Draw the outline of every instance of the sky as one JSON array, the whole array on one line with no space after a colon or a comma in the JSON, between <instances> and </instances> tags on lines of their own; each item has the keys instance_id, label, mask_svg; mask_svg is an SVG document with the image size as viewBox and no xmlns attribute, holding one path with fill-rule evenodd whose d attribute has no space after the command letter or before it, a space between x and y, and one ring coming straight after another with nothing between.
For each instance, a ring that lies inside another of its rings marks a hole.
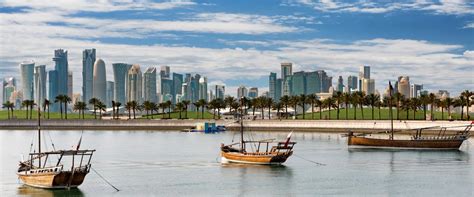
<instances>
[{"instance_id":1,"label":"sky","mask_svg":"<svg viewBox=\"0 0 474 197\"><path fill-rule=\"evenodd\" d=\"M359 66L366 65L371 66L371 78L375 79L376 89L382 92L390 80L394 81L400 76L410 76L410 83L423 84L427 91L448 90L454 97L465 89L474 90L474 1L464 0L424 0L406 1L384 0L375 1L357 0L338 1L334 0L291 0L187 1L183 0L171 1L125 0L112 1L68 0L43 1L35 0L0 0L0 78L15 76L19 81L19 62L33 60L38 65L46 65L47 70L54 69L53 55L55 49L62 48L68 50L70 71L74 74L74 93L82 93L82 50L92 48L97 49L97 57L105 60L108 80L113 81L112 63L121 62L140 65L142 72L149 66L169 65L173 73L198 73L208 77L209 85L226 84L226 94L236 95L237 86L258 87L260 92L268 90L268 77L270 72L280 73L280 62L290 62L294 64L293 71L313 71L323 69L331 76L335 87L338 76L343 76L345 83L349 75L358 75Z\"/></svg>"}]
</instances>

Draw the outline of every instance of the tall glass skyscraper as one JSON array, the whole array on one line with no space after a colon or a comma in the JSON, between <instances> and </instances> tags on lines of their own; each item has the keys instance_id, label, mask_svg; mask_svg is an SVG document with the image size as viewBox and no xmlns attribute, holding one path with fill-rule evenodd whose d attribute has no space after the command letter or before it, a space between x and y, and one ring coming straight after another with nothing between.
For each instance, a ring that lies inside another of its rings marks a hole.
<instances>
[{"instance_id":1,"label":"tall glass skyscraper","mask_svg":"<svg viewBox=\"0 0 474 197\"><path fill-rule=\"evenodd\" d=\"M295 95L306 94L306 73L303 71L299 71L301 72L297 72L293 73L292 77L291 91L291 95Z\"/></svg>"},{"instance_id":2,"label":"tall glass skyscraper","mask_svg":"<svg viewBox=\"0 0 474 197\"><path fill-rule=\"evenodd\" d=\"M93 74L94 64L96 60L96 50L94 49L87 49L83 51L83 69L82 73L83 79L83 85L82 89L83 99L86 103L92 98L93 92Z\"/></svg>"},{"instance_id":3,"label":"tall glass skyscraper","mask_svg":"<svg viewBox=\"0 0 474 197\"><path fill-rule=\"evenodd\" d=\"M114 82L112 81L107 81L106 84L106 101L107 105L111 106L114 96ZM121 106L124 106L125 105L123 102Z\"/></svg>"},{"instance_id":4,"label":"tall glass skyscraper","mask_svg":"<svg viewBox=\"0 0 474 197\"><path fill-rule=\"evenodd\" d=\"M215 98L218 99L224 99L225 95L225 86L223 85L215 85Z\"/></svg>"},{"instance_id":5,"label":"tall glass skyscraper","mask_svg":"<svg viewBox=\"0 0 474 197\"><path fill-rule=\"evenodd\" d=\"M53 60L55 63L56 78L57 88L57 95L54 95L54 97L60 94L65 95L69 94L68 93L68 52L62 49L58 49L54 51L54 56Z\"/></svg>"},{"instance_id":6,"label":"tall glass skyscraper","mask_svg":"<svg viewBox=\"0 0 474 197\"><path fill-rule=\"evenodd\" d=\"M34 77L35 83L35 89L34 87L35 92L34 96L35 98L35 102L38 106L42 106L44 102L44 101L47 97L46 92L46 86L47 80L46 67L45 65L35 66L35 72Z\"/></svg>"},{"instance_id":7,"label":"tall glass skyscraper","mask_svg":"<svg viewBox=\"0 0 474 197\"><path fill-rule=\"evenodd\" d=\"M49 81L48 79L49 88L48 97L51 104L50 106L50 110L54 112L58 111L59 109L59 107L57 103L54 103L56 97L59 93L58 92L59 85L57 82L57 72L56 70L52 70L50 71L49 71L48 75Z\"/></svg>"},{"instance_id":8,"label":"tall glass skyscraper","mask_svg":"<svg viewBox=\"0 0 474 197\"><path fill-rule=\"evenodd\" d=\"M176 95L181 95L183 94L182 90L183 80L183 74L173 73L173 86L172 91L173 101L172 101L174 105L177 102L178 98L177 98L178 96Z\"/></svg>"},{"instance_id":9,"label":"tall glass skyscraper","mask_svg":"<svg viewBox=\"0 0 474 197\"><path fill-rule=\"evenodd\" d=\"M114 101L122 103L122 105L125 105L126 101L126 79L125 81L127 74L128 76L128 71L131 67L133 65L122 63L116 63L112 64L114 76L114 98L113 96Z\"/></svg>"},{"instance_id":10,"label":"tall glass skyscraper","mask_svg":"<svg viewBox=\"0 0 474 197\"><path fill-rule=\"evenodd\" d=\"M308 72L310 73L306 73L306 94L311 94L320 93L321 91L321 81L320 76L318 72Z\"/></svg>"},{"instance_id":11,"label":"tall glass skyscraper","mask_svg":"<svg viewBox=\"0 0 474 197\"><path fill-rule=\"evenodd\" d=\"M31 61L32 62L24 62L20 63L20 67L22 84L23 99L26 100L33 100L34 98L34 69L35 63Z\"/></svg>"},{"instance_id":12,"label":"tall glass skyscraper","mask_svg":"<svg viewBox=\"0 0 474 197\"><path fill-rule=\"evenodd\" d=\"M199 99L204 99L206 101L208 100L207 85L207 77L201 77L199 81Z\"/></svg>"},{"instance_id":13,"label":"tall glass skyscraper","mask_svg":"<svg viewBox=\"0 0 474 197\"><path fill-rule=\"evenodd\" d=\"M144 74L143 79L143 85L144 93L143 91L144 97L144 101L157 102L157 91L156 87L157 79L156 81L157 76L156 69L155 67L149 67Z\"/></svg>"},{"instance_id":14,"label":"tall glass skyscraper","mask_svg":"<svg viewBox=\"0 0 474 197\"><path fill-rule=\"evenodd\" d=\"M105 62L101 59L97 59L95 63L94 62L93 79L93 97L98 99L102 102L107 106L110 106L110 103L105 103L107 102L106 91L106 73Z\"/></svg>"},{"instance_id":15,"label":"tall glass skyscraper","mask_svg":"<svg viewBox=\"0 0 474 197\"><path fill-rule=\"evenodd\" d=\"M3 80L2 89L3 90L2 95L3 100L2 102L10 101L10 98L12 94L16 89L16 79L13 77L8 77Z\"/></svg>"},{"instance_id":16,"label":"tall glass skyscraper","mask_svg":"<svg viewBox=\"0 0 474 197\"><path fill-rule=\"evenodd\" d=\"M269 78L269 97L276 101L277 100L276 97L276 92L277 74L272 72L271 71Z\"/></svg>"},{"instance_id":17,"label":"tall glass skyscraper","mask_svg":"<svg viewBox=\"0 0 474 197\"><path fill-rule=\"evenodd\" d=\"M140 65L135 64L129 69L128 74L126 80L127 100L128 101L135 101L139 103L143 102L142 101L142 73L140 69Z\"/></svg>"}]
</instances>

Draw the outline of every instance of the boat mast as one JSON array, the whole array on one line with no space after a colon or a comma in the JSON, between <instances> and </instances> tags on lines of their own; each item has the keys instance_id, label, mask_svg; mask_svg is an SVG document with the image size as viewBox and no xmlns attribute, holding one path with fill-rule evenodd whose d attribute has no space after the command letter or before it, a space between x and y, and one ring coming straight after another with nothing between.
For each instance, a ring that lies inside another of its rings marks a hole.
<instances>
[{"instance_id":1,"label":"boat mast","mask_svg":"<svg viewBox=\"0 0 474 197\"><path fill-rule=\"evenodd\" d=\"M41 134L40 119L40 108L38 105L38 150L39 156L38 158L39 162L39 166L37 167L41 168Z\"/></svg>"},{"instance_id":2,"label":"boat mast","mask_svg":"<svg viewBox=\"0 0 474 197\"><path fill-rule=\"evenodd\" d=\"M241 142L241 152L244 152L245 148L243 134L243 104L244 100L243 98L244 97L240 98L240 112L241 110L240 119L240 128L241 140L240 144Z\"/></svg>"},{"instance_id":3,"label":"boat mast","mask_svg":"<svg viewBox=\"0 0 474 197\"><path fill-rule=\"evenodd\" d=\"M393 90L390 80L389 83L389 114L391 122L391 132L390 139L393 140L394 134L393 127L393 123L392 106L392 90Z\"/></svg>"}]
</instances>

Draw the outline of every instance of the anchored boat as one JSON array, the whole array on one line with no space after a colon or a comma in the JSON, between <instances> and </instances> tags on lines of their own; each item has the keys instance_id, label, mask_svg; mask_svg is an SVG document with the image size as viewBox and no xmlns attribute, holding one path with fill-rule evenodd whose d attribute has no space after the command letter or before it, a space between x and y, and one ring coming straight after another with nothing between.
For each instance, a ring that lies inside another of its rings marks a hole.
<instances>
[{"instance_id":1,"label":"anchored boat","mask_svg":"<svg viewBox=\"0 0 474 197\"><path fill-rule=\"evenodd\" d=\"M69 150L59 150L43 152L41 150L41 131L40 110L38 107L38 152L29 153L29 158L25 161L20 161L17 174L20 180L26 185L39 188L53 189L74 188L82 184L86 176L89 172L91 168L91 159L95 150L79 150L82 139L82 135L76 148L77 149ZM57 156L57 160L51 163L53 156ZM65 167L64 163L71 164ZM66 162L66 158L72 159Z\"/></svg>"},{"instance_id":2,"label":"anchored boat","mask_svg":"<svg viewBox=\"0 0 474 197\"><path fill-rule=\"evenodd\" d=\"M227 145L221 144L221 163L232 163L255 164L260 164L269 165L276 164L278 165L284 163L293 153L293 148L296 143L290 141L292 133L291 131L285 142L274 142L274 139L270 139L255 141L244 141L244 131L242 114L243 114L242 106L241 104L240 127L240 142L235 143ZM254 152L249 151L246 146L254 146Z\"/></svg>"}]
</instances>

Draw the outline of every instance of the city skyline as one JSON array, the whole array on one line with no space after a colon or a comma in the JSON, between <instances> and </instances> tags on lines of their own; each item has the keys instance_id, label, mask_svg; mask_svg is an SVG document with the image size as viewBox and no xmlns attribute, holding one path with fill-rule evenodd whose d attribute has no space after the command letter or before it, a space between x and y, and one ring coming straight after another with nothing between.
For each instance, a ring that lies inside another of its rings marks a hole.
<instances>
[{"instance_id":1,"label":"city skyline","mask_svg":"<svg viewBox=\"0 0 474 197\"><path fill-rule=\"evenodd\" d=\"M68 5L57 4L43 5L19 0L0 2L1 25L9 28L1 28L3 46L0 50L1 78L13 76L20 80L18 64L24 61L34 60L35 65L45 65L48 71L53 70L52 51L62 48L68 51L69 68L74 74L74 93L82 93L83 50L93 48L97 50L96 57L106 61L107 79L113 79L112 63L121 62L141 65L143 70L149 66L168 65L176 73L198 73L208 77L209 90L217 84L225 84L226 94L236 95L238 86L256 87L262 92L268 91L268 73L273 72L279 73L281 62L293 62L293 72L323 70L334 79L341 75L346 83L348 75L356 76L361 65L369 65L372 70L371 79L375 79L375 88L381 93L389 80L396 81L399 76L409 76L412 83L423 84L423 88L432 92L447 90L454 95L465 89L473 88L474 58L473 25L472 21L473 5L466 2L454 3L427 2L395 3L375 3L371 5L356 3L297 1L278 1L262 3L254 9L240 9L249 2L197 2L189 1L125 3L83 3L74 0ZM41 31L19 31L26 27L33 27ZM273 12L258 9L266 6L274 8ZM443 22L443 28L432 29L432 26ZM359 22L347 19L356 16ZM411 22L404 20L409 15ZM396 30L389 24L396 24Z\"/></svg>"}]
</instances>

